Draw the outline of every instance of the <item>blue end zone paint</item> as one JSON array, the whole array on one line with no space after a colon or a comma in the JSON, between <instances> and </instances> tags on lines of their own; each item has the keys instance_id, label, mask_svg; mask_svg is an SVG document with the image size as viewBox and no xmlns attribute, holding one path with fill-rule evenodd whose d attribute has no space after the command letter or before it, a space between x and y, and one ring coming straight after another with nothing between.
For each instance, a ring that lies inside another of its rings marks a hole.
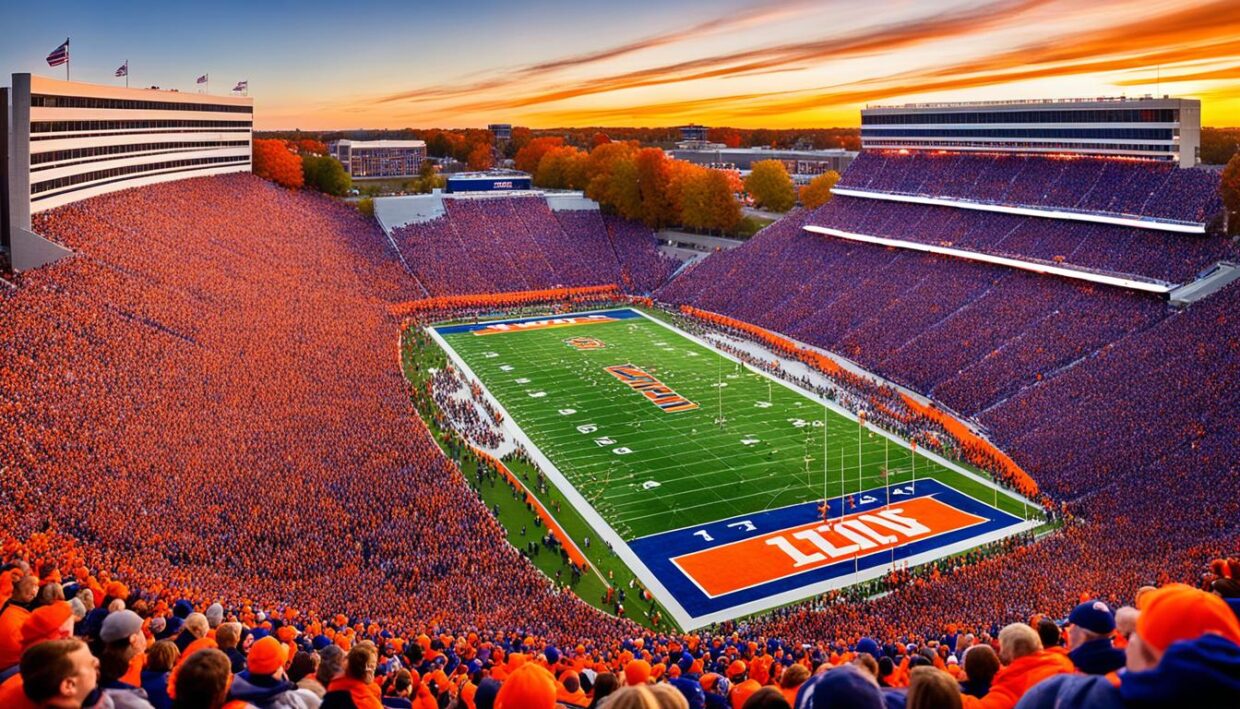
<instances>
[{"instance_id":1,"label":"blue end zone paint","mask_svg":"<svg viewBox=\"0 0 1240 709\"><path fill-rule=\"evenodd\" d=\"M714 598L708 596L671 561L673 557L821 520L819 500L777 509L738 516L702 525L651 535L627 542L629 546L692 617L701 616L771 596L854 574L854 561L850 559ZM933 479L925 479L915 482L892 486L892 504L919 497L931 497L960 510L985 519L984 523L907 544L894 549L895 564L918 554L1021 523L1022 519L982 503ZM858 497L859 504L846 512L852 514L883 508L885 500L884 487L867 490ZM880 551L858 560L856 569L862 570L892 565L892 551ZM829 503L829 516L839 517L845 501L841 498L833 498ZM756 528L753 532L727 525L748 519ZM706 530L714 541L707 542L695 532ZM909 494L894 494L898 489Z\"/></svg>"},{"instance_id":2,"label":"blue end zone paint","mask_svg":"<svg viewBox=\"0 0 1240 709\"><path fill-rule=\"evenodd\" d=\"M644 318L641 314L631 309L626 308L613 310L591 311L559 315L545 315L521 318L484 321L482 322L434 327L435 331L442 335L448 335L472 332L501 324L514 324L575 317L587 317L593 315L605 315L615 320L627 320Z\"/></svg>"}]
</instances>

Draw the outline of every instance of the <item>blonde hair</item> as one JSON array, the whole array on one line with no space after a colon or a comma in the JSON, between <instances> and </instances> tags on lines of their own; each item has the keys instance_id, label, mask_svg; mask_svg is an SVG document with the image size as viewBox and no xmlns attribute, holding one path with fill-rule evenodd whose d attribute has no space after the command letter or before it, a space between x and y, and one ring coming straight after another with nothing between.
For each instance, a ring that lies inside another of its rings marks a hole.
<instances>
[{"instance_id":1,"label":"blonde hair","mask_svg":"<svg viewBox=\"0 0 1240 709\"><path fill-rule=\"evenodd\" d=\"M688 709L688 703L684 696L677 690L666 684L657 685L639 685L624 687L610 695L602 706L608 709Z\"/></svg>"}]
</instances>

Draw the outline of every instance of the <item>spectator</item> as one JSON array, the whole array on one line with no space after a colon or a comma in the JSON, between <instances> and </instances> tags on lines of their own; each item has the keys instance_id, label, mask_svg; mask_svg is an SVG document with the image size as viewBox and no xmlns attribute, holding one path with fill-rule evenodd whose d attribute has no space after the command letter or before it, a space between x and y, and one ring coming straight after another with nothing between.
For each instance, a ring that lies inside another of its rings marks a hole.
<instances>
[{"instance_id":1,"label":"spectator","mask_svg":"<svg viewBox=\"0 0 1240 709\"><path fill-rule=\"evenodd\" d=\"M18 664L22 655L21 632L22 626L29 617L38 591L38 578L31 574L25 574L14 583L11 596L0 608L0 670L5 670Z\"/></svg>"},{"instance_id":2,"label":"spectator","mask_svg":"<svg viewBox=\"0 0 1240 709\"><path fill-rule=\"evenodd\" d=\"M267 636L257 641L250 649L247 660L247 669L233 677L230 693L230 698L251 704L260 709L311 709L304 694L286 677L285 668L287 647L273 636Z\"/></svg>"},{"instance_id":3,"label":"spectator","mask_svg":"<svg viewBox=\"0 0 1240 709\"><path fill-rule=\"evenodd\" d=\"M596 676L593 682L592 697L587 709L598 709L603 702L620 687L620 683L618 678L615 674L608 672L603 672Z\"/></svg>"},{"instance_id":4,"label":"spectator","mask_svg":"<svg viewBox=\"0 0 1240 709\"><path fill-rule=\"evenodd\" d=\"M247 666L246 655L238 649L242 627L240 623L230 623L222 623L216 630L215 639L218 648L229 657L232 673L237 674L245 670Z\"/></svg>"},{"instance_id":5,"label":"spectator","mask_svg":"<svg viewBox=\"0 0 1240 709\"><path fill-rule=\"evenodd\" d=\"M1001 668L999 657L989 645L982 644L972 646L966 650L964 658L964 670L966 679L960 683L962 694L978 698L984 697L989 691L994 676Z\"/></svg>"},{"instance_id":6,"label":"spectator","mask_svg":"<svg viewBox=\"0 0 1240 709\"><path fill-rule=\"evenodd\" d=\"M210 628L207 618L204 614L195 612L188 615L185 619L181 631L175 638L175 642L179 650L183 652L194 642L207 636Z\"/></svg>"},{"instance_id":7,"label":"spectator","mask_svg":"<svg viewBox=\"0 0 1240 709\"><path fill-rule=\"evenodd\" d=\"M1116 640L1115 644L1117 648L1122 649L1126 648L1130 638L1135 629L1139 611L1135 608L1131 606L1123 606L1117 610L1115 614Z\"/></svg>"},{"instance_id":8,"label":"spectator","mask_svg":"<svg viewBox=\"0 0 1240 709\"><path fill-rule=\"evenodd\" d=\"M141 665L147 646L147 640L143 628L143 620L134 611L126 609L109 613L102 623L100 634L99 666L100 670L99 683L107 697L117 709L153 709L144 690L139 686Z\"/></svg>"},{"instance_id":9,"label":"spectator","mask_svg":"<svg viewBox=\"0 0 1240 709\"><path fill-rule=\"evenodd\" d=\"M1149 706L1234 707L1236 697L1240 696L1240 622L1219 597L1183 584L1171 584L1142 595L1139 605L1140 614L1127 651L1127 672L1120 675L1118 688L1109 678L1095 675L1054 677L1034 688L1020 705L1021 709L1096 707L1145 707Z\"/></svg>"},{"instance_id":10,"label":"spectator","mask_svg":"<svg viewBox=\"0 0 1240 709\"><path fill-rule=\"evenodd\" d=\"M759 690L762 685L748 675L748 667L745 661L737 659L731 662L727 669L727 678L732 685L731 693L729 698L733 709L741 709L750 696Z\"/></svg>"},{"instance_id":11,"label":"spectator","mask_svg":"<svg viewBox=\"0 0 1240 709\"><path fill-rule=\"evenodd\" d=\"M803 684L798 694L795 709L883 709L886 705L884 698L876 683L863 671L852 665L844 665L814 676Z\"/></svg>"},{"instance_id":12,"label":"spectator","mask_svg":"<svg viewBox=\"0 0 1240 709\"><path fill-rule=\"evenodd\" d=\"M534 663L526 663L517 668L503 683L496 698L495 709L554 709L556 701L556 690L554 677L544 668ZM615 698L622 693L618 692L607 702L609 707L615 705Z\"/></svg>"},{"instance_id":13,"label":"spectator","mask_svg":"<svg viewBox=\"0 0 1240 709\"><path fill-rule=\"evenodd\" d=\"M408 670L400 669L392 677L388 688L384 693L382 700L383 706L395 709L412 709L413 705L411 700L412 676Z\"/></svg>"},{"instance_id":14,"label":"spectator","mask_svg":"<svg viewBox=\"0 0 1240 709\"><path fill-rule=\"evenodd\" d=\"M148 701L157 709L171 709L172 700L168 690L171 671L177 665L180 653L175 644L167 639L153 643L146 651L147 659L140 675L142 690L146 693Z\"/></svg>"},{"instance_id":15,"label":"spectator","mask_svg":"<svg viewBox=\"0 0 1240 709\"><path fill-rule=\"evenodd\" d=\"M344 676L346 667L346 654L339 645L333 644L325 647L319 651L319 663L314 675L313 682L308 678L303 679L299 686L313 693L321 699L325 696L327 687L334 681Z\"/></svg>"},{"instance_id":16,"label":"spectator","mask_svg":"<svg viewBox=\"0 0 1240 709\"><path fill-rule=\"evenodd\" d=\"M621 688L611 695L605 705L606 709L688 709L688 702L681 693L666 684L651 685L647 684L635 684ZM497 709L505 708L497 705ZM532 709L536 705L530 705ZM545 705L549 707L554 705Z\"/></svg>"},{"instance_id":17,"label":"spectator","mask_svg":"<svg viewBox=\"0 0 1240 709\"><path fill-rule=\"evenodd\" d=\"M747 699L742 709L791 709L791 706L779 689L769 686L764 687L753 694Z\"/></svg>"},{"instance_id":18,"label":"spectator","mask_svg":"<svg viewBox=\"0 0 1240 709\"><path fill-rule=\"evenodd\" d=\"M1103 675L1119 669L1126 664L1125 653L1112 645L1111 637L1116 627L1115 619L1107 605L1099 599L1080 603L1068 617L1068 636L1071 649L1068 655L1078 671L1087 674Z\"/></svg>"},{"instance_id":19,"label":"spectator","mask_svg":"<svg viewBox=\"0 0 1240 709\"><path fill-rule=\"evenodd\" d=\"M961 691L958 684L948 673L933 667L916 667L911 672L906 705L907 709L960 709L962 705Z\"/></svg>"},{"instance_id":20,"label":"spectator","mask_svg":"<svg viewBox=\"0 0 1240 709\"><path fill-rule=\"evenodd\" d=\"M808 680L810 675L808 668L801 664L793 664L784 670L779 683L780 690L787 702L791 705L795 704L797 692L802 684ZM890 659L886 658L890 662Z\"/></svg>"},{"instance_id":21,"label":"spectator","mask_svg":"<svg viewBox=\"0 0 1240 709\"><path fill-rule=\"evenodd\" d=\"M1065 656L1046 652L1042 647L1038 633L1026 623L1013 623L1003 628L999 635L999 657L1004 666L994 675L989 692L980 699L965 695L964 707L987 709L1011 709L1031 687L1050 676L1073 671Z\"/></svg>"},{"instance_id":22,"label":"spectator","mask_svg":"<svg viewBox=\"0 0 1240 709\"><path fill-rule=\"evenodd\" d=\"M96 689L99 677L99 662L90 652L86 645L77 638L41 642L25 651L20 662L21 687L27 700L40 709L75 709L82 706Z\"/></svg>"},{"instance_id":23,"label":"spectator","mask_svg":"<svg viewBox=\"0 0 1240 709\"><path fill-rule=\"evenodd\" d=\"M218 649L208 648L196 652L188 657L177 669L174 688L175 696L173 703L173 709L222 709L228 702L228 694L231 675L229 671L230 663L227 657Z\"/></svg>"},{"instance_id":24,"label":"spectator","mask_svg":"<svg viewBox=\"0 0 1240 709\"><path fill-rule=\"evenodd\" d=\"M331 681L323 698L321 709L378 709L382 706L379 693L373 683L378 662L378 654L375 647L368 643L360 643L349 650L345 659L343 675Z\"/></svg>"}]
</instances>

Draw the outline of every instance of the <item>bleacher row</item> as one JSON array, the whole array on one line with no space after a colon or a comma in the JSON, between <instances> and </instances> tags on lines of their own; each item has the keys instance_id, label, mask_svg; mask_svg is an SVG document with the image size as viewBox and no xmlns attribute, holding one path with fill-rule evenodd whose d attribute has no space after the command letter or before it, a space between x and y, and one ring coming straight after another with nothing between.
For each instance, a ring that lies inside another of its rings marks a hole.
<instances>
[{"instance_id":1,"label":"bleacher row","mask_svg":"<svg viewBox=\"0 0 1240 709\"><path fill-rule=\"evenodd\" d=\"M1096 214L1134 216L1191 223L1205 223L1221 212L1222 202L1216 191L1218 176L1205 169L1182 169L1168 162L1088 158L1084 157L882 151L865 151L851 164L838 187L896 194L956 199L995 204L1072 210Z\"/></svg>"},{"instance_id":2,"label":"bleacher row","mask_svg":"<svg viewBox=\"0 0 1240 709\"><path fill-rule=\"evenodd\" d=\"M653 232L640 225L590 210L552 211L543 198L531 196L505 198L445 199L445 215L430 221L411 224L395 229L393 236L430 296L490 292L497 287L497 273L503 276L498 287L504 290L536 290L561 286L584 286L614 283L631 292L647 293L662 283L674 269L674 263L657 254Z\"/></svg>"}]
</instances>

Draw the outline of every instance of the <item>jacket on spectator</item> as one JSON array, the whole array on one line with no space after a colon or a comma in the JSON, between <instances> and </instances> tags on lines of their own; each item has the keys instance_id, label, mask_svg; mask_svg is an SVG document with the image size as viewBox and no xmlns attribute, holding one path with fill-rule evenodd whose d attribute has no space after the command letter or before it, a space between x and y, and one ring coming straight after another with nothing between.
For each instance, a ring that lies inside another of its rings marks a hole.
<instances>
[{"instance_id":1,"label":"jacket on spectator","mask_svg":"<svg viewBox=\"0 0 1240 709\"><path fill-rule=\"evenodd\" d=\"M1065 655L1043 651L1038 653L1018 658L1009 665L1000 669L993 678L989 692L980 699L966 695L962 697L965 709L1011 709L1032 686L1049 677L1059 674L1072 672L1072 665Z\"/></svg>"},{"instance_id":2,"label":"jacket on spectator","mask_svg":"<svg viewBox=\"0 0 1240 709\"><path fill-rule=\"evenodd\" d=\"M230 693L231 698L249 703L260 709L310 709L305 698L299 691L296 685L285 679L278 679L271 675L251 675L248 670L233 677Z\"/></svg>"},{"instance_id":3,"label":"jacket on spectator","mask_svg":"<svg viewBox=\"0 0 1240 709\"><path fill-rule=\"evenodd\" d=\"M1126 662L1126 656L1124 652L1113 647L1109 638L1100 638L1082 644L1069 652L1068 656L1078 671L1086 674L1101 675L1123 668Z\"/></svg>"},{"instance_id":4,"label":"jacket on spectator","mask_svg":"<svg viewBox=\"0 0 1240 709\"><path fill-rule=\"evenodd\" d=\"M1240 646L1218 635L1208 634L1196 639L1172 643L1157 666L1149 671L1120 674L1120 686L1115 686L1108 678L1100 676L1074 676L1054 677L1033 688L1019 704L1017 709L1075 709L1084 707L1106 709L1143 709L1149 707L1182 706L1197 709L1235 707L1240 696Z\"/></svg>"}]
</instances>

